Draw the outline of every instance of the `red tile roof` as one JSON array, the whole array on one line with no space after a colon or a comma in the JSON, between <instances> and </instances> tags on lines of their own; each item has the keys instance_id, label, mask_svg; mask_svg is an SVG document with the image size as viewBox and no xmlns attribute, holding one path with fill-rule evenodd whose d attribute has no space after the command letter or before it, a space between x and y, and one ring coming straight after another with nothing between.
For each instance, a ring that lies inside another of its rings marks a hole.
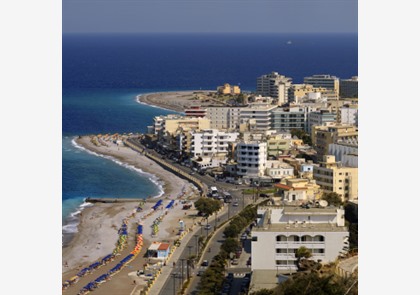
<instances>
[{"instance_id":1,"label":"red tile roof","mask_svg":"<svg viewBox=\"0 0 420 295\"><path fill-rule=\"evenodd\" d=\"M282 184L278 183L274 185L275 187L285 190L289 190L293 189L292 187Z\"/></svg>"},{"instance_id":2,"label":"red tile roof","mask_svg":"<svg viewBox=\"0 0 420 295\"><path fill-rule=\"evenodd\" d=\"M167 250L170 246L170 244L166 243L161 243L158 249L159 250Z\"/></svg>"}]
</instances>

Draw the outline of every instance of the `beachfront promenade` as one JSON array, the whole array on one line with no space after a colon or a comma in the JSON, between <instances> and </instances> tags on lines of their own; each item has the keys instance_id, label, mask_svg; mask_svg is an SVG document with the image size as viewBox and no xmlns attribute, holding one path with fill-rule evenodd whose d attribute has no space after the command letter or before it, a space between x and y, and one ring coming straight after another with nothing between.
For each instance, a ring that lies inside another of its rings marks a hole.
<instances>
[{"instance_id":1,"label":"beachfront promenade","mask_svg":"<svg viewBox=\"0 0 420 295\"><path fill-rule=\"evenodd\" d=\"M197 252L197 242L199 236L206 238L227 219L227 216L233 217L240 210L240 206L234 208L230 206L229 214L225 204L221 211L208 219L212 227L208 232L204 230L204 222L200 227L200 222L186 211L181 210L180 202L184 200L192 200L187 193L183 197L179 193L184 191L185 184L176 186L168 187L168 191L176 190L176 193L169 193L163 200L178 200L179 204L175 207L175 211L170 210L168 215L161 225L161 238L153 238L162 240L175 238L174 248L165 265L149 264L144 252L150 244L148 235L153 221L158 216L153 213L150 217L144 219L146 232L144 246L136 259L128 261L114 277L108 276L91 291L100 294L106 294L118 290L133 294L173 294L174 285L179 291L182 274L186 280L187 273L185 267L183 273L180 267L190 255ZM155 151L146 149L137 141L137 137L124 140L126 148L121 149L120 145L108 141L96 146L92 141L92 137L85 137L79 139L87 148L92 147L97 153L105 153L112 156L113 150L116 156L123 154L125 158L145 162L144 168L154 167L151 162L158 164L153 171L157 172L160 178L174 184L180 181L169 177L177 175L198 187L202 190L201 195L207 191L207 187L214 184L215 180L208 176L197 175L191 176L188 168L161 158ZM133 223L140 217L145 218L144 213L137 214L133 210L138 200L124 200L112 198L104 199L89 198L88 202L97 203L94 211L87 210L83 220L91 224L101 214L108 215L100 208L108 208L108 213L118 212L122 218L126 214L135 216ZM107 274L119 264L122 258L128 256L137 242L130 233L127 237L128 245L124 250L108 264L100 266L100 270L93 269L85 276L79 278L76 283L63 292L70 295L77 295L81 289L99 278L101 274ZM242 189L235 185L224 183L218 183L218 187L222 190L229 191L235 201L245 200ZM176 237L173 229L179 218L186 218L189 224L181 236ZM147 274L153 274L149 281L141 276L136 275L136 270L147 270ZM91 233L85 238L96 239L104 243L103 237ZM81 240L77 247L84 249L88 246L89 241ZM75 275L76 270L65 273L65 279L70 279ZM145 201L145 210L150 210L151 205L149 201ZM212 259L207 252L198 258ZM110 225L120 220L116 218ZM191 275L199 269L191 270ZM88 265L80 262L78 272L81 265ZM173 276L174 272L178 274L175 279ZM134 225L130 221L129 229ZM195 197L197 192L194 188L191 193L195 192ZM171 237L164 237L168 232ZM143 156L136 157L137 152ZM159 169L167 173L158 172ZM102 226L106 234L106 227ZM214 244L214 249L219 248ZM95 251L100 251L97 246ZM89 244L95 245L95 241ZM173 268L173 262L177 264ZM91 253L85 251L87 255ZM195 277L192 281L197 281Z\"/></svg>"},{"instance_id":2,"label":"beachfront promenade","mask_svg":"<svg viewBox=\"0 0 420 295\"><path fill-rule=\"evenodd\" d=\"M124 144L136 151L144 155L177 175L191 182L198 187L200 191L202 196L206 196L208 190L207 186L198 179L192 176L171 164L160 158L146 151L145 147L138 142L129 138L124 140Z\"/></svg>"},{"instance_id":3,"label":"beachfront promenade","mask_svg":"<svg viewBox=\"0 0 420 295\"><path fill-rule=\"evenodd\" d=\"M199 235L201 228L200 224L196 224L190 232L183 239L181 244L174 253L167 263L167 265L163 267L162 271L159 277L147 293L148 294L172 294L173 290L173 287L170 281L174 281L173 274L175 273L179 275L182 271L181 266L181 259L185 260L190 254L190 252L195 253L197 250L196 245L196 241L192 239L195 235ZM210 224L214 222L217 216L213 215L209 217L209 222ZM228 208L224 208L219 212L219 216L226 214ZM178 284L175 285L177 291L181 284L181 278L178 278ZM175 267L172 265L175 261ZM186 279L186 270L184 278ZM167 292L167 289L170 289L170 292Z\"/></svg>"}]
</instances>

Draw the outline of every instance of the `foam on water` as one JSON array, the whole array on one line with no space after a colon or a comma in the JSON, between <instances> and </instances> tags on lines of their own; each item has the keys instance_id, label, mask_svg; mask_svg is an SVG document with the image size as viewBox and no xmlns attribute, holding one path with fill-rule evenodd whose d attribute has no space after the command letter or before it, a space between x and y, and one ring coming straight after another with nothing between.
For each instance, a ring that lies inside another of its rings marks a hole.
<instances>
[{"instance_id":1,"label":"foam on water","mask_svg":"<svg viewBox=\"0 0 420 295\"><path fill-rule=\"evenodd\" d=\"M149 104L146 103L141 101L140 98L142 96L148 94L153 94L151 93L145 93L147 94L143 94L137 95L137 97L136 102L142 105L145 105L150 107L164 110L176 113L184 114L185 113L175 111L171 109Z\"/></svg>"},{"instance_id":2,"label":"foam on water","mask_svg":"<svg viewBox=\"0 0 420 295\"><path fill-rule=\"evenodd\" d=\"M135 167L135 166L124 163L113 157L112 156L99 154L95 152L89 150L80 145L75 142L76 138L73 138L71 142L72 142L73 146L83 151L96 156L110 160L115 163L130 170L134 171L143 176L145 176L153 183L158 187L159 193L152 197L159 197L163 195L164 193L162 182L160 180L157 176L150 173L145 172L139 168Z\"/></svg>"}]
</instances>

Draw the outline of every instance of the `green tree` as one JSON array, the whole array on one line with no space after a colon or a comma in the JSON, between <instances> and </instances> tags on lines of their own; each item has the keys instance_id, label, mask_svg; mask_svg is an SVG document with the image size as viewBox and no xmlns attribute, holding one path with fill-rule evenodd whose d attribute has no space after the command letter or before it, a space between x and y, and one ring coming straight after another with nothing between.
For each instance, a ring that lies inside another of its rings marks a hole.
<instances>
[{"instance_id":1,"label":"green tree","mask_svg":"<svg viewBox=\"0 0 420 295\"><path fill-rule=\"evenodd\" d=\"M300 265L301 261L303 258L307 259L311 257L312 257L312 255L311 251L307 248L303 246L299 247L301 248L298 248L295 254L295 256L297 259L297 265L300 270Z\"/></svg>"},{"instance_id":2,"label":"green tree","mask_svg":"<svg viewBox=\"0 0 420 295\"><path fill-rule=\"evenodd\" d=\"M291 133L292 137L295 136L300 139L302 139L303 143L305 144L312 145L311 136L304 131L300 129L291 129Z\"/></svg>"},{"instance_id":3,"label":"green tree","mask_svg":"<svg viewBox=\"0 0 420 295\"><path fill-rule=\"evenodd\" d=\"M214 199L208 198L199 198L194 204L196 209L201 212L208 216L212 215L214 212L218 211L221 207L220 201Z\"/></svg>"},{"instance_id":4,"label":"green tree","mask_svg":"<svg viewBox=\"0 0 420 295\"><path fill-rule=\"evenodd\" d=\"M226 239L222 245L221 247L225 252L230 253L235 253L235 252L240 245L238 240L234 238L229 238L231 237L227 238Z\"/></svg>"},{"instance_id":5,"label":"green tree","mask_svg":"<svg viewBox=\"0 0 420 295\"><path fill-rule=\"evenodd\" d=\"M265 288L258 291L254 292L253 292L249 295L272 295L276 294L274 292L274 290L265 289Z\"/></svg>"},{"instance_id":6,"label":"green tree","mask_svg":"<svg viewBox=\"0 0 420 295\"><path fill-rule=\"evenodd\" d=\"M334 192L330 192L328 193L323 193L322 199L328 202L328 204L336 206L339 206L343 204L341 198L341 196Z\"/></svg>"},{"instance_id":7,"label":"green tree","mask_svg":"<svg viewBox=\"0 0 420 295\"><path fill-rule=\"evenodd\" d=\"M223 234L228 238L233 238L237 237L240 231L240 229L234 224L230 224L224 229Z\"/></svg>"},{"instance_id":8,"label":"green tree","mask_svg":"<svg viewBox=\"0 0 420 295\"><path fill-rule=\"evenodd\" d=\"M323 295L329 295L344 294L348 291L353 291L346 294L351 294L353 295L357 294L357 288L348 287L350 282L345 282L340 278L334 275L322 276L315 272L309 273L301 273L288 280L275 289L274 294L279 295L293 295L297 294L308 295L316 294Z\"/></svg>"}]
</instances>

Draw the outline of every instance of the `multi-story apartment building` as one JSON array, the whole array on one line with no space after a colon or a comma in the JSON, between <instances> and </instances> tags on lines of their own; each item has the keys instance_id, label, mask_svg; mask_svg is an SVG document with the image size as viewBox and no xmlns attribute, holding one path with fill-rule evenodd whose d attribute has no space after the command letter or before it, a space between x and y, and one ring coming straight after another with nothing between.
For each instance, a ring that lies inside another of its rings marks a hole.
<instances>
[{"instance_id":1,"label":"multi-story apartment building","mask_svg":"<svg viewBox=\"0 0 420 295\"><path fill-rule=\"evenodd\" d=\"M276 99L278 106L288 102L288 91L292 84L292 78L287 77L283 75L281 75L276 72L272 72L272 73L261 76L257 78L257 86L256 93L263 96L268 96L272 97Z\"/></svg>"},{"instance_id":2,"label":"multi-story apartment building","mask_svg":"<svg viewBox=\"0 0 420 295\"><path fill-rule=\"evenodd\" d=\"M190 107L184 110L186 118L187 117L206 117L207 111L207 109L200 106L190 106Z\"/></svg>"},{"instance_id":3,"label":"multi-story apartment building","mask_svg":"<svg viewBox=\"0 0 420 295\"><path fill-rule=\"evenodd\" d=\"M339 141L338 143L330 144L329 145L328 150L328 154L330 155L334 155L337 161L341 162L344 166L353 167L358 167L358 143L350 140L351 141L344 142L346 141Z\"/></svg>"},{"instance_id":4,"label":"multi-story apartment building","mask_svg":"<svg viewBox=\"0 0 420 295\"><path fill-rule=\"evenodd\" d=\"M349 142L351 141L357 143L358 137L358 130L355 126L338 124L334 124L329 126L312 126L312 132L311 137L314 148L317 153L319 160L324 155L328 154L329 144L340 142L340 141Z\"/></svg>"},{"instance_id":5,"label":"multi-story apartment building","mask_svg":"<svg viewBox=\"0 0 420 295\"><path fill-rule=\"evenodd\" d=\"M210 121L210 128L214 129L225 130L239 130L239 122L240 114L242 107L213 107L209 106L207 109L206 116Z\"/></svg>"},{"instance_id":6,"label":"multi-story apartment building","mask_svg":"<svg viewBox=\"0 0 420 295\"><path fill-rule=\"evenodd\" d=\"M250 120L255 120L255 130L266 130L270 129L271 125L271 115L272 111L278 106L262 103L254 103L240 109L240 123Z\"/></svg>"},{"instance_id":7,"label":"multi-story apartment building","mask_svg":"<svg viewBox=\"0 0 420 295\"><path fill-rule=\"evenodd\" d=\"M338 95L339 93L339 87L340 83L339 78L338 78L334 76L322 74L323 75L314 75L309 77L305 77L304 80L304 84L309 84L315 87L320 87L325 88L334 92Z\"/></svg>"},{"instance_id":8,"label":"multi-story apartment building","mask_svg":"<svg viewBox=\"0 0 420 295\"><path fill-rule=\"evenodd\" d=\"M252 142L240 142L236 145L236 149L237 175L242 177L253 178L261 176L264 176L267 160L267 142L250 141Z\"/></svg>"},{"instance_id":9,"label":"multi-story apartment building","mask_svg":"<svg viewBox=\"0 0 420 295\"><path fill-rule=\"evenodd\" d=\"M295 256L296 251L303 246L307 248L311 251L313 260L323 263L328 263L332 262L342 253L346 253L347 249L349 233L347 227L345 226L344 209L340 208L311 208L307 209L293 206L260 206L257 211L258 216L257 221L257 226L254 226L251 232L251 257L252 263L251 270L276 270L280 273L296 272L297 268L297 259Z\"/></svg>"},{"instance_id":10,"label":"multi-story apartment building","mask_svg":"<svg viewBox=\"0 0 420 295\"><path fill-rule=\"evenodd\" d=\"M272 116L272 123L271 128L277 131L289 131L292 129L299 129L304 130L306 125L305 120L305 112L303 108L294 106L296 107L278 108L271 110Z\"/></svg>"},{"instance_id":11,"label":"multi-story apartment building","mask_svg":"<svg viewBox=\"0 0 420 295\"><path fill-rule=\"evenodd\" d=\"M347 104L345 105L343 105L340 109L340 123L344 124L355 125L356 125L358 112L358 105L352 104L351 105Z\"/></svg>"},{"instance_id":12,"label":"multi-story apartment building","mask_svg":"<svg viewBox=\"0 0 420 295\"><path fill-rule=\"evenodd\" d=\"M289 150L291 147L291 143L292 139L290 133L278 133L280 134L275 134L267 136L266 140L267 144L267 152L268 156L277 157L280 155L282 155L284 151Z\"/></svg>"},{"instance_id":13,"label":"multi-story apartment building","mask_svg":"<svg viewBox=\"0 0 420 295\"><path fill-rule=\"evenodd\" d=\"M267 160L266 165L266 169L265 174L272 179L278 180L279 179L294 177L294 168L290 165L282 161L276 160Z\"/></svg>"},{"instance_id":14,"label":"multi-story apartment building","mask_svg":"<svg viewBox=\"0 0 420 295\"><path fill-rule=\"evenodd\" d=\"M209 119L205 118L197 117L188 117L172 114L165 116L158 116L154 117L154 124L152 130L154 134L158 135L164 133L172 135L180 128L194 130L210 129L210 123Z\"/></svg>"},{"instance_id":15,"label":"multi-story apartment building","mask_svg":"<svg viewBox=\"0 0 420 295\"><path fill-rule=\"evenodd\" d=\"M317 111L311 112L308 115L307 122L305 130L308 133L310 133L312 129L312 126L326 126L332 123L336 122L337 117L335 113L333 113L328 110L321 110Z\"/></svg>"},{"instance_id":16,"label":"multi-story apartment building","mask_svg":"<svg viewBox=\"0 0 420 295\"><path fill-rule=\"evenodd\" d=\"M323 162L320 162L319 165L314 167L313 177L324 192L334 192L341 196L342 201L352 201L358 199L358 167L347 167L342 165L341 162L336 162L335 156L331 155L325 155L323 158Z\"/></svg>"},{"instance_id":17,"label":"multi-story apartment building","mask_svg":"<svg viewBox=\"0 0 420 295\"><path fill-rule=\"evenodd\" d=\"M214 155L218 155L222 154L227 155L229 152L229 148L228 150L229 143L233 143L237 140L239 133L235 132L226 132L220 131L216 129L206 129L208 130L196 131L191 132L192 139L190 151L191 156L199 157L197 156L206 157L210 157Z\"/></svg>"},{"instance_id":18,"label":"multi-story apartment building","mask_svg":"<svg viewBox=\"0 0 420 295\"><path fill-rule=\"evenodd\" d=\"M358 97L358 76L354 76L350 79L340 79L340 83L339 90L340 88L339 94L341 98L351 98Z\"/></svg>"}]
</instances>

